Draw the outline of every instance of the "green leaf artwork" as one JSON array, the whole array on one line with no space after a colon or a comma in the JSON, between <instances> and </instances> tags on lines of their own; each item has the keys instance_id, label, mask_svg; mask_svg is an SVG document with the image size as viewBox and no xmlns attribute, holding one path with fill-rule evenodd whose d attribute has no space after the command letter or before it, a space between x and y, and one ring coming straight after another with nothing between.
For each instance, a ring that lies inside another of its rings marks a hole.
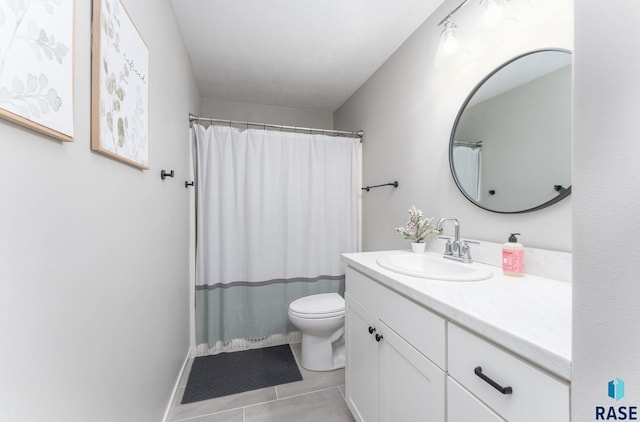
<instances>
[{"instance_id":1,"label":"green leaf artwork","mask_svg":"<svg viewBox=\"0 0 640 422\"><path fill-rule=\"evenodd\" d=\"M109 72L109 62L103 57L103 66L106 77L104 81L106 92L110 98L100 103L104 105L109 104L110 108L106 111L107 115L107 128L111 136L114 150L116 152L125 145L127 139L126 126L122 117L117 118L117 127L114 127L113 115L121 111L121 105L125 100L126 92L127 78L122 76L127 72L121 71L118 76L113 72ZM106 0L105 4L108 14L103 14L101 20L103 33L107 38L109 46L117 52L120 51L119 41L120 39L118 31L121 26L121 22L115 15L110 13L114 9L110 2ZM126 63L122 65L126 71Z\"/></svg>"},{"instance_id":2,"label":"green leaf artwork","mask_svg":"<svg viewBox=\"0 0 640 422\"><path fill-rule=\"evenodd\" d=\"M125 127L123 118L119 118L118 121L118 146L121 147L124 145L125 139Z\"/></svg>"},{"instance_id":3,"label":"green leaf artwork","mask_svg":"<svg viewBox=\"0 0 640 422\"><path fill-rule=\"evenodd\" d=\"M53 0L23 1L9 0L0 3L0 24L3 28L3 33L10 35L0 41L0 115L14 121L14 114L34 123L25 124L23 119L16 121L51 135L54 132L42 130L48 128L60 133L61 140L71 140L73 121L72 99L73 91L73 59L71 51L73 32L73 1L65 0Z\"/></svg>"},{"instance_id":4,"label":"green leaf artwork","mask_svg":"<svg viewBox=\"0 0 640 422\"><path fill-rule=\"evenodd\" d=\"M101 65L93 71L99 73L97 78L99 82L93 95L99 95L99 109L93 111L100 119L98 138L92 140L92 148L142 168L147 168L148 160L148 137L147 133L148 115L148 88L147 84L148 62L148 50L119 0L97 0L94 4L100 36L93 50L99 51L99 59L95 62Z\"/></svg>"}]
</instances>

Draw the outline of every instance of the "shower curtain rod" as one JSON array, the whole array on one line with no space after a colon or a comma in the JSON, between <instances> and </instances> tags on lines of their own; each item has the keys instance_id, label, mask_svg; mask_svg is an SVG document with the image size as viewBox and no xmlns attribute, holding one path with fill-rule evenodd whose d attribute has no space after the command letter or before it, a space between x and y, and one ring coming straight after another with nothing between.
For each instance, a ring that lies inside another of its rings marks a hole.
<instances>
[{"instance_id":1,"label":"shower curtain rod","mask_svg":"<svg viewBox=\"0 0 640 422\"><path fill-rule=\"evenodd\" d=\"M464 146L472 148L480 148L483 146L483 142L482 141L472 142L458 141L454 141L453 144L455 146Z\"/></svg>"},{"instance_id":2,"label":"shower curtain rod","mask_svg":"<svg viewBox=\"0 0 640 422\"><path fill-rule=\"evenodd\" d=\"M345 136L348 137L360 138L361 143L364 132L361 130L356 132L326 129L312 128L292 126L253 122L222 119L195 116L195 115L189 114L189 122L200 121L214 123L231 124L251 126L255 126L274 129L299 131L310 132L318 132L324 134Z\"/></svg>"}]
</instances>

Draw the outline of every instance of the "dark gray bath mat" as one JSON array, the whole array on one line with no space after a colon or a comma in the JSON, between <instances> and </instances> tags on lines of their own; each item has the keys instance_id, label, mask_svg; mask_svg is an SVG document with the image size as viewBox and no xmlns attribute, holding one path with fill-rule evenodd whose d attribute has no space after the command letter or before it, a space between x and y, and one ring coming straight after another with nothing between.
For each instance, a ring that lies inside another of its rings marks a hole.
<instances>
[{"instance_id":1,"label":"dark gray bath mat","mask_svg":"<svg viewBox=\"0 0 640 422\"><path fill-rule=\"evenodd\" d=\"M195 402L277 385L303 380L289 345L282 345L273 347L198 357L194 359L182 400L182 404Z\"/></svg>"}]
</instances>

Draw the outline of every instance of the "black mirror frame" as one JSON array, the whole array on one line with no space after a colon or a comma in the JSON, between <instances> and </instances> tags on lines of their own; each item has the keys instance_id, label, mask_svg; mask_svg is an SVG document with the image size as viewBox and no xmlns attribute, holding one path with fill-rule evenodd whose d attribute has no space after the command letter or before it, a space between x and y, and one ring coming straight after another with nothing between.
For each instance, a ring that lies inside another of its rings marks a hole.
<instances>
[{"instance_id":1,"label":"black mirror frame","mask_svg":"<svg viewBox=\"0 0 640 422\"><path fill-rule=\"evenodd\" d=\"M469 196L463 188L456 175L454 167L453 158L454 138L457 126L467 106L475 94L483 85L489 79L498 72L510 64L524 57L534 54L544 52L563 52L572 54L571 50L556 48L547 48L527 52L517 56L504 63L485 77L477 84L464 101L458 112L451 131L449 146L449 164L452 176L457 187L464 197L478 207L491 212L503 214L517 214L531 212L543 209L552 205L562 200L570 195L572 189L571 185L566 188L559 190L559 194L552 199L537 206L523 210L513 211L504 211L488 208Z\"/></svg>"}]
</instances>

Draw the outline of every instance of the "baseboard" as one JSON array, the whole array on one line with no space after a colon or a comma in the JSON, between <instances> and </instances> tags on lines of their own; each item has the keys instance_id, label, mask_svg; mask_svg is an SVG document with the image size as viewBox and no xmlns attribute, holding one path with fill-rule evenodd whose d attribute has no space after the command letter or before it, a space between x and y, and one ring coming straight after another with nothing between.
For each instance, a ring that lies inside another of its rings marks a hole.
<instances>
[{"instance_id":1,"label":"baseboard","mask_svg":"<svg viewBox=\"0 0 640 422\"><path fill-rule=\"evenodd\" d=\"M184 373L186 370L192 352L191 347L188 350L181 369L176 380L172 393L170 396L162 421L164 422L168 422L174 400L176 397L178 390L180 386L180 382Z\"/></svg>"}]
</instances>

